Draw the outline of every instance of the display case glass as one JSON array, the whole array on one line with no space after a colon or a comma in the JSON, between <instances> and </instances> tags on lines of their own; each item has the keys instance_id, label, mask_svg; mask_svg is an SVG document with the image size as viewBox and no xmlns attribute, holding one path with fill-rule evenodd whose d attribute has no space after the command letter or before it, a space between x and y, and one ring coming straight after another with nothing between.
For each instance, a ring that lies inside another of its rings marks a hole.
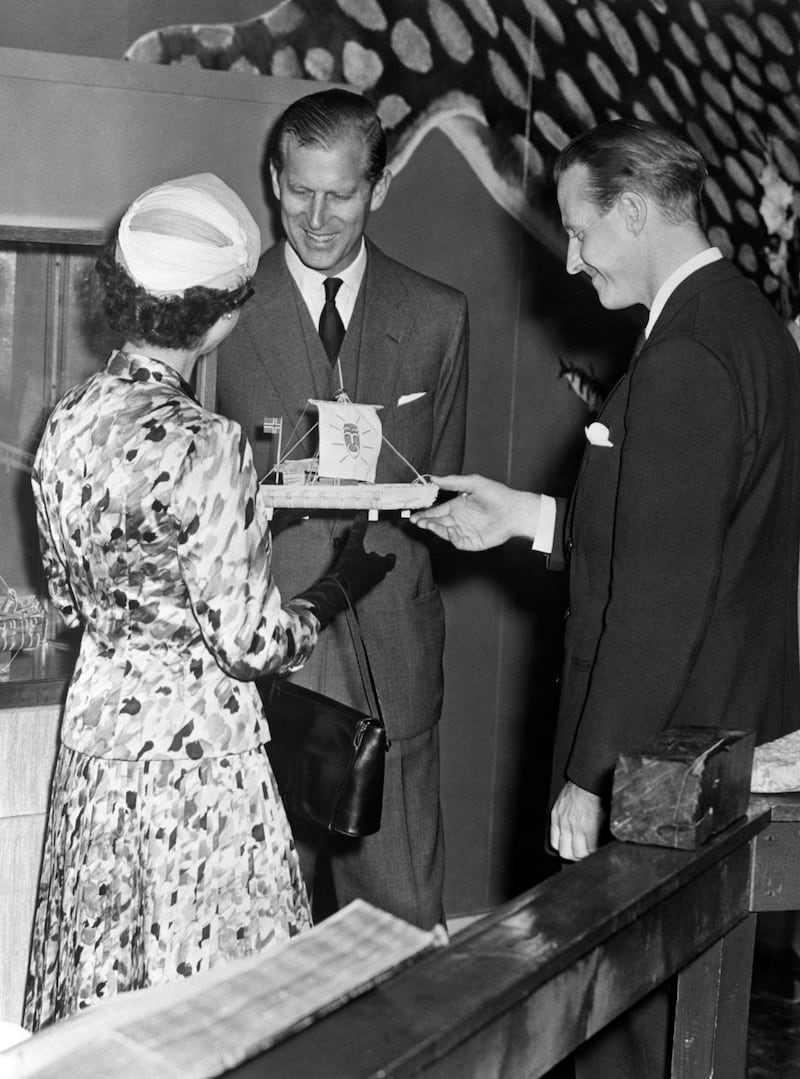
<instances>
[{"instance_id":1,"label":"display case glass","mask_svg":"<svg viewBox=\"0 0 800 1079\"><path fill-rule=\"evenodd\" d=\"M15 241L0 241L0 507L0 576L5 585L21 593L46 594L41 571L30 481L33 457L49 413L64 391L98 369L117 342L104 323L100 287L93 269L100 245Z\"/></svg>"}]
</instances>

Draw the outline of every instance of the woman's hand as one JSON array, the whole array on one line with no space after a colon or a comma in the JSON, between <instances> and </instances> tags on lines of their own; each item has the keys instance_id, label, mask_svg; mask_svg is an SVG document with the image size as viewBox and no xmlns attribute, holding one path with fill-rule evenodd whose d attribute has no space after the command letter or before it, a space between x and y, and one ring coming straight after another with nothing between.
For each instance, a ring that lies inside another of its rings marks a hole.
<instances>
[{"instance_id":1,"label":"woman's hand","mask_svg":"<svg viewBox=\"0 0 800 1079\"><path fill-rule=\"evenodd\" d=\"M366 551L363 544L367 523L367 512L361 512L356 515L347 535L343 548L330 569L307 589L294 598L308 602L319 621L321 629L325 628L338 613L347 608L348 602L353 604L374 587L394 568L396 557L394 553L384 555L371 551Z\"/></svg>"}]
</instances>

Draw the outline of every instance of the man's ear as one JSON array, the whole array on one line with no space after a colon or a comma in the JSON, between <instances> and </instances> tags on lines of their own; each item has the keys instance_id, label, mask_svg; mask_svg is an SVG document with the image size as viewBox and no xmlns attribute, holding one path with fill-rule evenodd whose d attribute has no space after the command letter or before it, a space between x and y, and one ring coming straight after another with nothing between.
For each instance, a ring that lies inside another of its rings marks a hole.
<instances>
[{"instance_id":1,"label":"man's ear","mask_svg":"<svg viewBox=\"0 0 800 1079\"><path fill-rule=\"evenodd\" d=\"M392 179L392 174L388 169L384 169L372 189L370 205L370 210L376 210L381 206L385 199Z\"/></svg>"},{"instance_id":2,"label":"man's ear","mask_svg":"<svg viewBox=\"0 0 800 1079\"><path fill-rule=\"evenodd\" d=\"M269 167L273 193L276 199L280 201L280 190L278 174L274 163L270 162Z\"/></svg>"},{"instance_id":3,"label":"man's ear","mask_svg":"<svg viewBox=\"0 0 800 1079\"><path fill-rule=\"evenodd\" d=\"M627 191L622 193L618 200L617 205L623 217L627 229L634 235L640 234L647 220L648 208L647 200L636 192Z\"/></svg>"}]
</instances>

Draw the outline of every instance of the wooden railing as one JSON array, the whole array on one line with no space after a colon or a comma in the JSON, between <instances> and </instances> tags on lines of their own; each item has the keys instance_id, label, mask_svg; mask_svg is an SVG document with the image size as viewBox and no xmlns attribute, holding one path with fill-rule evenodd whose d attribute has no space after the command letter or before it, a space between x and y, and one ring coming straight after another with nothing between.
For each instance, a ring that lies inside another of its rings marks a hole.
<instances>
[{"instance_id":1,"label":"wooden railing","mask_svg":"<svg viewBox=\"0 0 800 1079\"><path fill-rule=\"evenodd\" d=\"M227 971L226 995L214 997L214 972L155 990L119 998L32 1038L4 1059L13 1079L34 1079L58 1073L84 1079L95 1076L98 1056L113 1051L117 1074L134 1075L143 1058L165 1074L175 1074L175 1064L204 1079L351 1079L532 1079L546 1074L580 1045L659 986L671 982L676 1001L671 1073L673 1079L745 1079L749 1001L757 911L800 910L800 796L752 800L746 815L694 851L616 842L560 873L454 936L449 945L424 952L387 978L335 1010L311 1001L297 986L325 984L326 969L315 966L334 953L326 946L291 952L312 942L313 933L287 945L279 965ZM373 923L378 913L366 907L338 920L337 954L349 952L351 938L369 939L371 950L385 931ZM284 997L292 1014L279 1030L273 1023ZM231 1068L259 1045L273 1047ZM349 995L341 983L329 1006ZM219 1023L219 1036L208 1042L207 1028ZM354 976L353 992L364 984Z\"/></svg>"},{"instance_id":2,"label":"wooden railing","mask_svg":"<svg viewBox=\"0 0 800 1079\"><path fill-rule=\"evenodd\" d=\"M420 1076L430 1079L530 1079L543 1075L589 1037L667 979L677 978L677 1002L672 1064L673 1079L743 1078L745 1074L747 1025L756 911L799 908L800 798L754 799L746 816L695 851L613 843L586 860L572 866L457 934L448 947L435 952L297 1035L226 1074L237 1079L369 1079Z\"/></svg>"}]
</instances>

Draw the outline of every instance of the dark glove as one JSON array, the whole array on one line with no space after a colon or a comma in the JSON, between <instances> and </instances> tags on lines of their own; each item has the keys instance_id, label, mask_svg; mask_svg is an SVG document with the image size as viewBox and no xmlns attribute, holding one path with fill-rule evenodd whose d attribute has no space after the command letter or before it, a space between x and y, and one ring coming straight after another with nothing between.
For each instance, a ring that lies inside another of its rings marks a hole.
<instances>
[{"instance_id":1,"label":"dark glove","mask_svg":"<svg viewBox=\"0 0 800 1079\"><path fill-rule=\"evenodd\" d=\"M269 524L270 533L273 539L287 528L295 526L308 516L307 510L300 510L284 508L278 508L274 512Z\"/></svg>"},{"instance_id":2,"label":"dark glove","mask_svg":"<svg viewBox=\"0 0 800 1079\"><path fill-rule=\"evenodd\" d=\"M385 555L365 551L363 541L367 525L367 513L358 513L355 518L341 552L329 570L310 587L296 597L308 601L312 606L323 628L328 625L335 615L347 607L347 598L353 604L380 582L395 565L396 557L393 553Z\"/></svg>"}]
</instances>

